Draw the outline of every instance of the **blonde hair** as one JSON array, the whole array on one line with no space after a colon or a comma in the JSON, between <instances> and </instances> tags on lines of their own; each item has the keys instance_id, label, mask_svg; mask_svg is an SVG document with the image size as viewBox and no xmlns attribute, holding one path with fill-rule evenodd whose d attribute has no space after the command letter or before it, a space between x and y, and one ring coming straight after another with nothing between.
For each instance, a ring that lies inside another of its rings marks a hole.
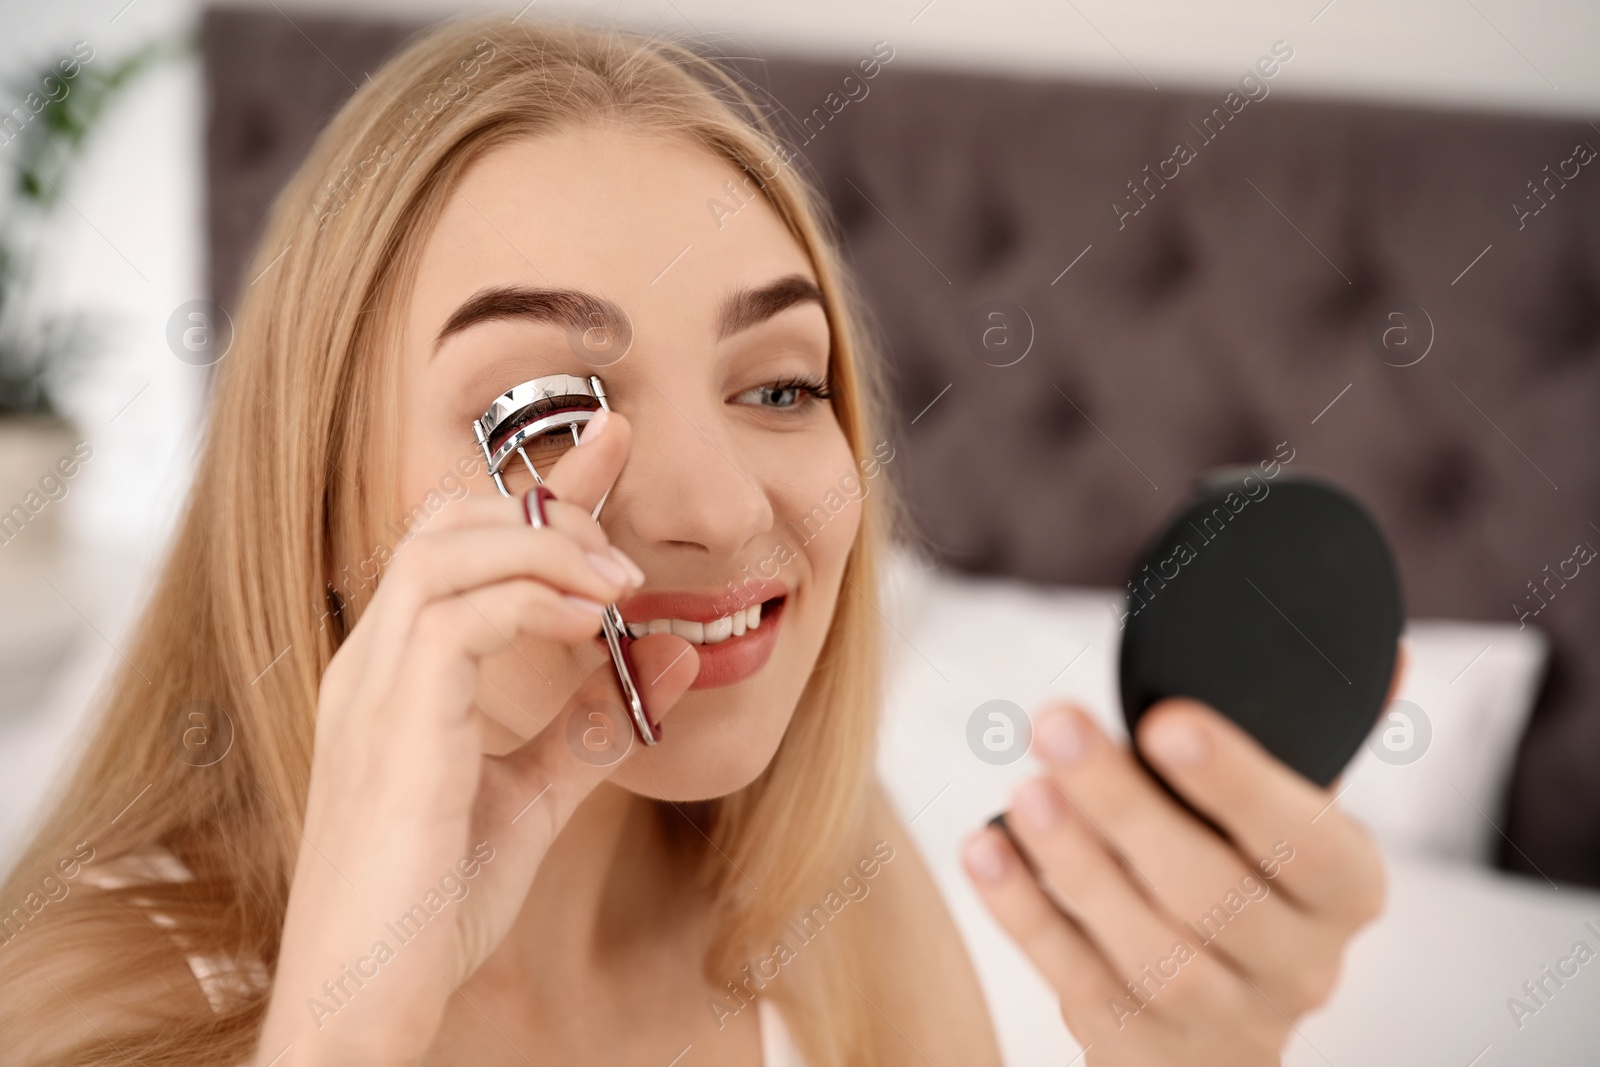
<instances>
[{"instance_id":1,"label":"blonde hair","mask_svg":"<svg viewBox=\"0 0 1600 1067\"><path fill-rule=\"evenodd\" d=\"M416 40L361 87L334 119L275 205L248 277L258 277L239 307L235 345L222 366L196 481L169 557L110 689L103 718L55 808L0 893L8 908L84 841L98 866L160 850L172 854L190 873L182 882L149 877L73 891L0 950L16 968L41 968L53 983L7 981L2 1012L32 1021L74 1018L62 998L132 1000L175 955L259 961L269 972L276 958L308 787L319 681L361 601L331 617L324 606L330 575L371 554L394 519L398 437L393 366L399 314L423 244L465 167L494 146L582 122L617 123L686 138L750 176L811 258L831 322L833 409L858 459L871 453L881 389L821 207L752 98L726 71L679 45L577 28L484 21L449 24ZM705 867L721 910L707 973L718 986L858 856L875 793L872 763L881 653L870 593L894 502L886 484L861 499L862 520L828 636L777 755L753 785L702 807L703 826L722 855ZM887 975L886 948L864 931L806 948L807 965L772 986L812 1067L891 1059L886 1023L861 1002ZM79 1043L60 1063L236 1063L250 1056L269 992L261 983L240 983L187 1013L151 1007L145 1023ZM209 767L179 759L179 736L196 701L222 711L233 728L232 751ZM68 971L50 962L78 949L95 967Z\"/></svg>"}]
</instances>

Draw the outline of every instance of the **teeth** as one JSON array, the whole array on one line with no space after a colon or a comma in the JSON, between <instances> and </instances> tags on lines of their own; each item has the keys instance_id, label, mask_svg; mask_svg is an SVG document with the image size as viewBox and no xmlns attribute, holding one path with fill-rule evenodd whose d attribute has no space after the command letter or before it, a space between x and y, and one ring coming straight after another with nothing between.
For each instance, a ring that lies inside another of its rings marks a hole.
<instances>
[{"instance_id":1,"label":"teeth","mask_svg":"<svg viewBox=\"0 0 1600 1067\"><path fill-rule=\"evenodd\" d=\"M761 604L753 604L746 608L710 622L694 622L676 619L656 619L647 623L633 622L627 624L628 633L636 638L655 633L673 633L694 644L714 644L759 628L761 620Z\"/></svg>"}]
</instances>

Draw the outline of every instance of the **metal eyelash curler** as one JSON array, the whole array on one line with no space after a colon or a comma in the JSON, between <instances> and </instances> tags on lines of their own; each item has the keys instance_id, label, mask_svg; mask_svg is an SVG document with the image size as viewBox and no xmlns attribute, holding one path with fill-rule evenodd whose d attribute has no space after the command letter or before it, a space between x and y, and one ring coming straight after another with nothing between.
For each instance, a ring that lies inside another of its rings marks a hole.
<instances>
[{"instance_id":1,"label":"metal eyelash curler","mask_svg":"<svg viewBox=\"0 0 1600 1067\"><path fill-rule=\"evenodd\" d=\"M557 374L539 377L520 384L502 394L482 416L472 422L472 430L496 486L505 497L513 496L505 484L504 471L518 457L538 487L545 484L529 451L550 462L579 439L580 428L601 409L610 410L601 378ZM660 730L649 719L625 652L632 640L616 604L610 603L602 616L602 630L627 709L637 734L647 746L659 742ZM591 514L597 519L609 493L609 488Z\"/></svg>"}]
</instances>

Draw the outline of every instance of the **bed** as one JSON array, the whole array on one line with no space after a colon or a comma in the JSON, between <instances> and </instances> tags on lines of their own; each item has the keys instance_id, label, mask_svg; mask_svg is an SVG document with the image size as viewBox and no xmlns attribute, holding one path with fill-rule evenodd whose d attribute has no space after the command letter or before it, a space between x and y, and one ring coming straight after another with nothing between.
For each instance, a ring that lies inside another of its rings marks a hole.
<instances>
[{"instance_id":1,"label":"bed","mask_svg":"<svg viewBox=\"0 0 1600 1067\"><path fill-rule=\"evenodd\" d=\"M1002 697L1028 708L1049 694L1074 696L1115 729L1113 600L1136 554L1203 471L1293 448L1299 468L1337 479L1372 511L1397 552L1418 667L1401 696L1428 710L1435 730L1429 755L1406 767L1358 758L1341 801L1371 822L1392 862L1390 909L1356 944L1335 1001L1302 1025L1288 1062L1404 1064L1593 1063L1600 978L1583 974L1533 1016L1514 1017L1509 1000L1580 938L1599 948L1600 828L1600 577L1570 567L1580 545L1600 545L1600 178L1549 179L1599 134L1583 121L1350 103L1293 95L1294 60L1266 41L1276 72L1236 110L1227 86L1181 92L916 69L880 41L836 60L729 61L801 152L800 163L825 191L892 374L894 474L914 521L883 593L893 665L880 772L946 890L986 979L1011 1064L1064 1064L1078 1051L1018 955L995 942L953 862L957 835L998 807L1029 761L993 768L973 759L962 738L976 704ZM417 25L228 7L205 14L208 231L213 296L235 300L268 203L334 109Z\"/></svg>"}]
</instances>

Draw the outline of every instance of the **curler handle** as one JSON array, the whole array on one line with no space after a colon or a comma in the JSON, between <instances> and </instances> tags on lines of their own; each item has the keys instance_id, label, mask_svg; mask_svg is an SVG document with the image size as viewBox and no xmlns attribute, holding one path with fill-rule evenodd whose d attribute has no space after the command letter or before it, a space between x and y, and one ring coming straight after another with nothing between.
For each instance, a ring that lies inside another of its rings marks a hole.
<instances>
[{"instance_id":1,"label":"curler handle","mask_svg":"<svg viewBox=\"0 0 1600 1067\"><path fill-rule=\"evenodd\" d=\"M655 745L660 739L659 727L651 723L642 700L642 694L636 682L625 651L631 639L616 603L607 605L602 618L602 628L627 710L637 733L645 745Z\"/></svg>"}]
</instances>

